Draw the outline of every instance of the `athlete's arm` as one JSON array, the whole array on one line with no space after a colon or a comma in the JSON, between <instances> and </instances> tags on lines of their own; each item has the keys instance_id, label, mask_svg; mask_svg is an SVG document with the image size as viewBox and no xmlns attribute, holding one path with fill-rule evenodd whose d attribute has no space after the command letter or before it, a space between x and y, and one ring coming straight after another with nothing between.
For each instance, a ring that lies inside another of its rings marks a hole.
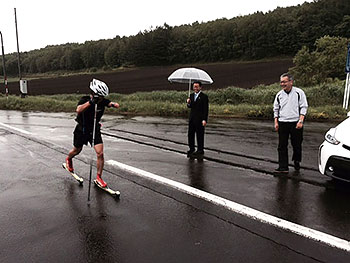
<instances>
[{"instance_id":1,"label":"athlete's arm","mask_svg":"<svg viewBox=\"0 0 350 263\"><path fill-rule=\"evenodd\" d=\"M93 104L93 102L92 104L90 99L89 101L88 101L83 104L77 106L76 112L79 114L83 112Z\"/></svg>"},{"instance_id":2,"label":"athlete's arm","mask_svg":"<svg viewBox=\"0 0 350 263\"><path fill-rule=\"evenodd\" d=\"M77 114L79 114L83 112L89 107L90 107L91 103L88 101L85 103L77 106L76 110Z\"/></svg>"},{"instance_id":3,"label":"athlete's arm","mask_svg":"<svg viewBox=\"0 0 350 263\"><path fill-rule=\"evenodd\" d=\"M92 105L96 104L98 101L98 97L92 97L90 94L90 100L89 100L84 103L80 102L78 102L83 104L79 104L76 109L77 114L79 114L83 112Z\"/></svg>"},{"instance_id":4,"label":"athlete's arm","mask_svg":"<svg viewBox=\"0 0 350 263\"><path fill-rule=\"evenodd\" d=\"M121 106L117 103L115 102L111 102L108 104L108 108L109 107L119 108Z\"/></svg>"}]
</instances>

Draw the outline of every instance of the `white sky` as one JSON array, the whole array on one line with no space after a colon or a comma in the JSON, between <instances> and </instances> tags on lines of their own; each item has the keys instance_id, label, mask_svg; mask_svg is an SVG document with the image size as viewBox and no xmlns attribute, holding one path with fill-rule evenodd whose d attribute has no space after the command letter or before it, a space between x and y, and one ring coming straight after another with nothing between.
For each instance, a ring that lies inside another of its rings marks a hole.
<instances>
[{"instance_id":1,"label":"white sky","mask_svg":"<svg viewBox=\"0 0 350 263\"><path fill-rule=\"evenodd\" d=\"M14 10L16 6L20 52L43 48L48 45L54 45L68 43L83 43L88 40L111 39L117 35L122 36L134 35L141 31L148 30L152 27L161 26L165 23L172 26L192 23L196 21L205 22L225 17L229 19L241 15L251 14L257 11L267 12L273 10L277 7L283 7L301 4L306 0L177 0L171 1L159 0L53 0L1 0L0 7L0 30L3 36L5 54L17 51Z\"/></svg>"}]
</instances>

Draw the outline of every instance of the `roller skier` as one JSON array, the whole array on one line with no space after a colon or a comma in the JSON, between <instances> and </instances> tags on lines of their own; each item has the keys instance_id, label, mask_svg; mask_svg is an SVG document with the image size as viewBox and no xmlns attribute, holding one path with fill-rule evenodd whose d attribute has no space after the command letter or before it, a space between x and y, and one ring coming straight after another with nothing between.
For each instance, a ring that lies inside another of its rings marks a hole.
<instances>
[{"instance_id":1,"label":"roller skier","mask_svg":"<svg viewBox=\"0 0 350 263\"><path fill-rule=\"evenodd\" d=\"M85 145L89 142L96 152L97 160L97 169L96 182L103 188L107 188L107 183L102 179L102 175L104 164L103 142L100 129L101 125L99 123L104 113L105 107L119 108L119 104L115 102L112 102L104 97L109 94L109 88L105 83L94 78L90 83L91 94L88 96L83 96L79 101L76 109L77 115L76 119L77 124L73 133L73 147L69 152L66 158L64 166L70 173L74 173L73 162L73 158L80 153L84 145ZM91 176L91 166L90 168L90 178Z\"/></svg>"}]
</instances>

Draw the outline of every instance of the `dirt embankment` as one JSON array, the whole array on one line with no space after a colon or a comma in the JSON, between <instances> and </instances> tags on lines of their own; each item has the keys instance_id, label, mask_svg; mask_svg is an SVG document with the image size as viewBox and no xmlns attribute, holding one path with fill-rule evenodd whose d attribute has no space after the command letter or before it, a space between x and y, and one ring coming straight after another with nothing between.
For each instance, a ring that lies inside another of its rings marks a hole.
<instances>
[{"instance_id":1,"label":"dirt embankment","mask_svg":"<svg viewBox=\"0 0 350 263\"><path fill-rule=\"evenodd\" d=\"M48 79L42 79L32 80L28 82L28 94L30 95L79 93L84 94L89 93L89 83L92 78L100 79L107 83L111 92L116 93L129 94L138 91L171 90L186 90L188 86L185 84L179 84L175 83L171 84L167 81L168 76L179 67L175 66L168 66L166 67L152 67L129 70L111 73L81 75ZM259 84L271 84L279 81L279 76L293 66L292 60L275 60L277 61L248 63L228 63L200 65L195 66L204 70L211 76L214 81L213 85L206 85L204 89L218 89L230 86L235 86L243 88L250 88ZM19 83L9 83L9 94L19 94Z\"/></svg>"}]
</instances>

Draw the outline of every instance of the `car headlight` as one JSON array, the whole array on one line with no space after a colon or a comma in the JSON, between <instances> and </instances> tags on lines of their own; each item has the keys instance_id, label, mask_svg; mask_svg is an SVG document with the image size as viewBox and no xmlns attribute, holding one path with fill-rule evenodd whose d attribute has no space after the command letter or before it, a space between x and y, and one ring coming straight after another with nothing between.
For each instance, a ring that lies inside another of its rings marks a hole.
<instances>
[{"instance_id":1,"label":"car headlight","mask_svg":"<svg viewBox=\"0 0 350 263\"><path fill-rule=\"evenodd\" d=\"M335 128L331 128L326 134L325 136L325 140L330 143L336 145L337 145L341 142L339 141L335 138L335 134L336 130Z\"/></svg>"}]
</instances>

